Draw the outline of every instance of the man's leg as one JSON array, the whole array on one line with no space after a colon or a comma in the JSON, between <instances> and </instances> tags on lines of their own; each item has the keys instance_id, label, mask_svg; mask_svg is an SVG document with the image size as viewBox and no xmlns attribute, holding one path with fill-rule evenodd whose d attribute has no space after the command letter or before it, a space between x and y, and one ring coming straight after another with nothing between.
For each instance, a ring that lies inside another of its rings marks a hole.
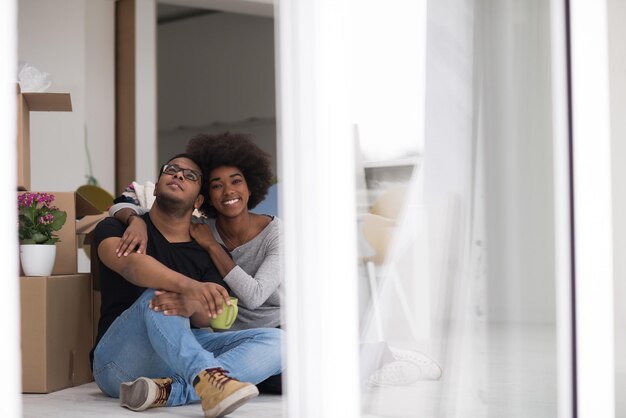
<instances>
[{"instance_id":1,"label":"man's leg","mask_svg":"<svg viewBox=\"0 0 626 418\"><path fill-rule=\"evenodd\" d=\"M281 341L284 331L274 328L258 328L245 330L213 333L208 337L195 335L205 350L212 352L217 360L222 364L225 369L230 371L230 375L240 380L256 384L274 375L281 373L282 369Z\"/></svg>"},{"instance_id":2,"label":"man's leg","mask_svg":"<svg viewBox=\"0 0 626 418\"><path fill-rule=\"evenodd\" d=\"M100 341L94 353L94 377L101 390L106 394L113 397L119 397L119 387L121 383L131 381L141 377L173 377L172 392L166 404L172 406L189 403L192 399L185 395L193 392L192 382L199 372L205 369L224 367L211 352L207 351L199 344L191 330L188 319L178 316L167 316L149 309L148 304L153 295L154 290L146 290L138 300L115 321Z\"/></svg>"},{"instance_id":3,"label":"man's leg","mask_svg":"<svg viewBox=\"0 0 626 418\"><path fill-rule=\"evenodd\" d=\"M246 330L226 332L212 332L201 329L193 329L192 331L200 345L206 350L212 353L229 375L241 381L257 384L272 376L280 374L282 369L281 342L283 331L275 328L260 328ZM193 387L181 385L172 386L172 394L179 398L194 400L198 399Z\"/></svg>"}]
</instances>

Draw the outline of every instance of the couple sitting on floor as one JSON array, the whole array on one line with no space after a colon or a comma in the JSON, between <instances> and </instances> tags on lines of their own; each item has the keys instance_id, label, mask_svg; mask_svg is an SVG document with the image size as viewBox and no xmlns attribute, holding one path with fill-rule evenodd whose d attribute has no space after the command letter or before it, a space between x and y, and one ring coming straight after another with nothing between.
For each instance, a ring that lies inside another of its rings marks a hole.
<instances>
[{"instance_id":1,"label":"couple sitting on floor","mask_svg":"<svg viewBox=\"0 0 626 418\"><path fill-rule=\"evenodd\" d=\"M150 212L136 206L136 196L126 193L112 209L114 216L101 222L95 232L97 249L100 260L102 303L97 340L91 357L95 381L105 394L120 398L121 405L138 411L157 406L174 406L201 401L205 417L216 417L228 414L259 393L256 384L262 392L281 393L281 371L280 287L283 280L280 265L280 219L247 211L264 199L273 178L269 156L263 152L245 135L224 134L213 136L202 135L191 140L186 153L175 157L162 167L154 191L155 200ZM367 358L377 358L363 369L371 384L387 384L390 377L397 382L399 365L403 384L419 378L432 379L442 375L439 366L420 353L399 354L383 343L369 347ZM205 328L229 300L229 293L239 298L239 314L231 332L214 332ZM208 217L198 220L191 215L197 208ZM406 376L412 366L416 374Z\"/></svg>"}]
</instances>

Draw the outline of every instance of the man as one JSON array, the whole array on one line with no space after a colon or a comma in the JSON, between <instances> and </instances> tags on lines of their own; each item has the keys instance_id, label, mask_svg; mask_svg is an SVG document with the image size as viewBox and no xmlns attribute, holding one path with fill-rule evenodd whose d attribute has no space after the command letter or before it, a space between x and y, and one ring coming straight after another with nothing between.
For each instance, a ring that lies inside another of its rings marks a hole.
<instances>
[{"instance_id":1,"label":"man","mask_svg":"<svg viewBox=\"0 0 626 418\"><path fill-rule=\"evenodd\" d=\"M102 308L96 345L92 353L94 378L102 391L111 397L119 397L122 405L137 411L156 406L175 406L201 400L205 417L216 417L228 414L259 393L254 385L281 371L280 344L280 329L260 329L215 333L194 327L207 327L211 319L221 311L222 302L229 301L226 286L205 251L189 235L192 211L203 203L201 194L202 174L198 165L188 155L178 155L163 166L154 192L155 202L150 213L143 215L148 228L149 239L146 254L133 253L126 257L119 257L115 254L126 226L113 218L104 219L96 228L95 236L101 271ZM152 310L149 303L155 296L155 289L173 292L172 309L176 314Z\"/></svg>"}]
</instances>

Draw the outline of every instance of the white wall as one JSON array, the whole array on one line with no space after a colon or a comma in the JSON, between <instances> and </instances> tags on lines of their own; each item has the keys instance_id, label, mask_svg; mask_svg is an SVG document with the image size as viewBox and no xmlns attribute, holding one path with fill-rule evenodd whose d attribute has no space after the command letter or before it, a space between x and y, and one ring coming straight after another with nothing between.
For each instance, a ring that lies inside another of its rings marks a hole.
<instances>
[{"instance_id":1,"label":"white wall","mask_svg":"<svg viewBox=\"0 0 626 418\"><path fill-rule=\"evenodd\" d=\"M274 23L271 18L249 16L226 13L217 13L158 25L158 124L160 140L173 142L177 145L159 144L160 159L167 158L173 151L182 152L190 136L202 131L240 130L258 134L260 146L275 157L275 128L270 130L275 124ZM209 129L205 128L214 123L233 124ZM266 123L246 123L251 118L261 119ZM178 131L178 127L193 127Z\"/></svg>"},{"instance_id":2,"label":"white wall","mask_svg":"<svg viewBox=\"0 0 626 418\"><path fill-rule=\"evenodd\" d=\"M31 190L67 191L74 190L86 182L86 176L89 172L84 143L85 126L87 125L94 175L105 189L113 192L114 96L114 0L60 0L54 1L20 0L18 4L18 58L52 75L52 92L67 92L71 93L73 112L34 112L31 116Z\"/></svg>"},{"instance_id":3,"label":"white wall","mask_svg":"<svg viewBox=\"0 0 626 418\"><path fill-rule=\"evenodd\" d=\"M154 180L158 174L157 147L157 80L156 41L157 31L156 0L135 0L135 9L135 103L135 179L141 183Z\"/></svg>"},{"instance_id":4,"label":"white wall","mask_svg":"<svg viewBox=\"0 0 626 418\"><path fill-rule=\"evenodd\" d=\"M608 7L610 80L611 108L612 159L613 227L615 297L615 361L618 374L616 393L622 393L626 387L626 305L624 301L626 294L626 259L624 255L626 250L626 190L623 185L626 178L626 168L624 164L626 157L626 51L624 47L624 39L626 39L626 28L623 23L626 19L626 0L608 0ZM626 403L620 408L618 403L617 416L626 416Z\"/></svg>"},{"instance_id":5,"label":"white wall","mask_svg":"<svg viewBox=\"0 0 626 418\"><path fill-rule=\"evenodd\" d=\"M88 142L94 175L104 189L114 194L115 155L114 150L115 126L115 54L114 47L115 29L114 25L115 9L115 2L111 0L100 0L96 1L86 1L85 20L86 31L85 58L86 62L85 91L85 107Z\"/></svg>"}]
</instances>

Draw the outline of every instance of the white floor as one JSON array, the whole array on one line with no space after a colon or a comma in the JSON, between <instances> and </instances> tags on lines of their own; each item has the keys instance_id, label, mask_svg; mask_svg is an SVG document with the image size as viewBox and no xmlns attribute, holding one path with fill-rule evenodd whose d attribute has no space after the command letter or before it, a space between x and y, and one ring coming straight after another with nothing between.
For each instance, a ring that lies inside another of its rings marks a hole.
<instances>
[{"instance_id":1,"label":"white floor","mask_svg":"<svg viewBox=\"0 0 626 418\"><path fill-rule=\"evenodd\" d=\"M48 394L29 394L23 395L23 417L28 418L91 418L130 417L134 418L149 417L203 417L202 410L200 404L195 404L172 408L157 408L139 413L128 410L119 406L118 400L104 396L94 382L84 385ZM282 396L273 395L261 395L238 409L228 416L234 418L279 418L283 416Z\"/></svg>"},{"instance_id":2,"label":"white floor","mask_svg":"<svg viewBox=\"0 0 626 418\"><path fill-rule=\"evenodd\" d=\"M443 378L435 382L421 381L410 386L369 389L364 395L362 405L363 417L420 418L444 417L449 418L529 418L553 418L557 416L556 356L555 326L536 326L509 324L505 326L501 324L477 324L466 330L464 338L459 338L449 344L447 358L437 359L443 363Z\"/></svg>"},{"instance_id":3,"label":"white floor","mask_svg":"<svg viewBox=\"0 0 626 418\"><path fill-rule=\"evenodd\" d=\"M444 373L442 380L434 382L423 381L404 387L370 388L362 395L362 418L430 418L434 417L461 418L503 417L512 418L552 418L557 416L556 387L556 362L555 327L535 326L509 326L476 327L468 333L470 337L449 347L452 354L443 359ZM24 417L30 418L51 417L77 418L124 417L202 417L200 404L171 408L155 408L139 414L120 407L117 400L103 396L94 383L84 385L45 395L23 395ZM286 416L283 410L283 396L262 395L230 414L231 418L281 418Z\"/></svg>"}]
</instances>

